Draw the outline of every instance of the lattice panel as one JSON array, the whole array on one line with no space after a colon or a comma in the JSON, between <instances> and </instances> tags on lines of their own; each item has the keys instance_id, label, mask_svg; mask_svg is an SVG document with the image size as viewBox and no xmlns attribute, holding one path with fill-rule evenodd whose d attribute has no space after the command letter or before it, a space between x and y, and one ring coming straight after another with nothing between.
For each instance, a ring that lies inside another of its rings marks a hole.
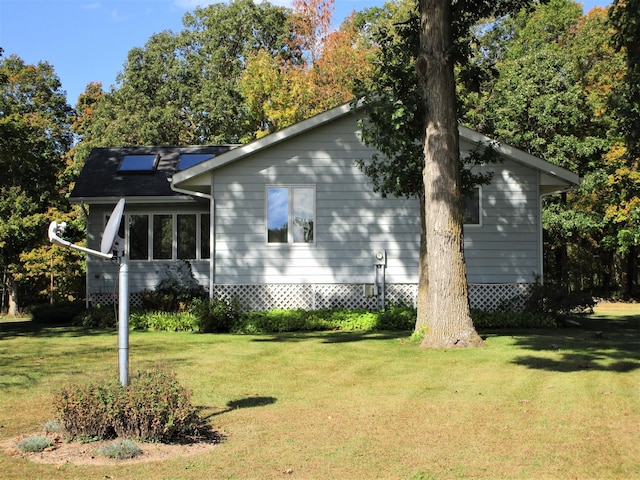
<instances>
[{"instance_id":1,"label":"lattice panel","mask_svg":"<svg viewBox=\"0 0 640 480\"><path fill-rule=\"evenodd\" d=\"M238 298L246 311L264 311L276 308L289 309L297 308L308 309L333 308L358 308L375 309L380 307L380 300L376 297L365 297L363 284L274 284L248 285L214 285L214 298ZM416 303L417 286L410 284L392 284L385 287L385 302L389 304L401 301L411 305Z\"/></svg>"},{"instance_id":2,"label":"lattice panel","mask_svg":"<svg viewBox=\"0 0 640 480\"><path fill-rule=\"evenodd\" d=\"M314 305L316 309L327 308L358 308L373 309L377 308L378 302L378 298L369 297L365 297L363 293L364 286L351 284L339 284L335 285L329 284L327 285L314 285Z\"/></svg>"},{"instance_id":3,"label":"lattice panel","mask_svg":"<svg viewBox=\"0 0 640 480\"><path fill-rule=\"evenodd\" d=\"M90 306L105 305L112 305L118 303L118 294L110 293L92 293L90 296ZM130 293L129 298L129 308L132 309L140 308L143 306L142 297L142 293Z\"/></svg>"},{"instance_id":4,"label":"lattice panel","mask_svg":"<svg viewBox=\"0 0 640 480\"><path fill-rule=\"evenodd\" d=\"M242 284L238 285L214 285L214 297L219 299L224 298L237 298L241 303L246 311L265 311L277 308L280 309L293 309L297 308L308 309L313 309L313 303L312 286L307 284Z\"/></svg>"},{"instance_id":5,"label":"lattice panel","mask_svg":"<svg viewBox=\"0 0 640 480\"><path fill-rule=\"evenodd\" d=\"M528 297L531 293L532 288L532 284L469 284L469 299L471 308L475 308L487 311L492 311L507 306L507 310L515 311L522 310Z\"/></svg>"},{"instance_id":6,"label":"lattice panel","mask_svg":"<svg viewBox=\"0 0 640 480\"><path fill-rule=\"evenodd\" d=\"M386 303L391 304L404 303L408 305L417 305L417 292L418 286L415 284L390 284L386 286L385 297Z\"/></svg>"}]
</instances>

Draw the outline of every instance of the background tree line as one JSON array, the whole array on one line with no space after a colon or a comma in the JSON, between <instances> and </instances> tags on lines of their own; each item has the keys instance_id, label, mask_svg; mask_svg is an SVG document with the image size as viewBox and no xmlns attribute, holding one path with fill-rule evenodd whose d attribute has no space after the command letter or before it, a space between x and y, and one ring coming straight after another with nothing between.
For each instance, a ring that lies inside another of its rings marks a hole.
<instances>
[{"instance_id":1,"label":"background tree line","mask_svg":"<svg viewBox=\"0 0 640 480\"><path fill-rule=\"evenodd\" d=\"M411 98L420 95L413 70L417 52L418 12L415 0L397 0L353 14L336 30L331 30L332 0L295 0L292 9L246 0L237 0L194 10L183 17L183 30L154 34L142 48L131 49L115 86L106 92L99 83L88 84L72 110L51 64L26 65L14 54L0 59L0 172L0 251L3 309L48 300L50 275L54 271L54 299L83 297L82 257L46 243L46 226L54 217L69 222L69 235L80 243L85 237L83 210L69 207L65 200L90 150L97 146L176 145L247 142L354 98L404 90L405 99L368 112L381 118L379 135L389 141L389 152L405 147L410 173L391 172L387 179L401 178L401 189L385 193L411 196L415 191L417 160L406 148L416 138ZM595 9L583 16L580 4L572 0L551 0L547 2L508 2L510 9L493 9L482 17L458 14L461 53L466 59L456 71L459 123L578 173L585 179L578 189L544 199L545 281L568 290L589 290L600 295L635 295L640 237L639 113L638 1L616 1L610 10ZM372 163L368 174L387 173L390 165ZM374 131L368 141L376 145Z\"/></svg>"}]
</instances>

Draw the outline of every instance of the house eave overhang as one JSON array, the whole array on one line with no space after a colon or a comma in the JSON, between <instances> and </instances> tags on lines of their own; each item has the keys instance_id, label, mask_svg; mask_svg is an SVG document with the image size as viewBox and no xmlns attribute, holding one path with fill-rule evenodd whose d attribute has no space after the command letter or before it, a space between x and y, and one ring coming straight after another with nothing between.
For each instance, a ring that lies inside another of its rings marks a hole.
<instances>
[{"instance_id":1,"label":"house eave overhang","mask_svg":"<svg viewBox=\"0 0 640 480\"><path fill-rule=\"evenodd\" d=\"M553 164L509 145L496 142L485 136L466 127L460 126L459 128L460 136L472 143L480 143L484 145L492 145L496 152L503 156L516 162L527 166L539 172L540 174L540 194L545 194L558 193L569 189L579 184L581 180L579 175L571 171Z\"/></svg>"},{"instance_id":2,"label":"house eave overhang","mask_svg":"<svg viewBox=\"0 0 640 480\"><path fill-rule=\"evenodd\" d=\"M195 197L188 195L177 195L173 196L126 196L126 205L147 204L164 204L166 205L169 200L172 203L192 203L196 201ZM121 197L70 197L68 201L72 204L103 205L112 205L118 201Z\"/></svg>"}]
</instances>

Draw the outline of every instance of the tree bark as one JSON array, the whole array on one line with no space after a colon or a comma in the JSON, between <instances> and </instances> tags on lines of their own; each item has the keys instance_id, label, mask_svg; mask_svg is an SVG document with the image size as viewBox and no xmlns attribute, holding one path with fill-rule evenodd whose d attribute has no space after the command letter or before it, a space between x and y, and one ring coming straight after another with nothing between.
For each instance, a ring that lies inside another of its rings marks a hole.
<instances>
[{"instance_id":1,"label":"tree bark","mask_svg":"<svg viewBox=\"0 0 640 480\"><path fill-rule=\"evenodd\" d=\"M425 324L428 298L428 271L427 267L428 263L426 243L425 213L425 204L424 195L420 195L420 212L421 216L419 266L419 277L417 301L417 318L415 331L419 333L425 331L427 325Z\"/></svg>"},{"instance_id":2,"label":"tree bark","mask_svg":"<svg viewBox=\"0 0 640 480\"><path fill-rule=\"evenodd\" d=\"M416 61L416 69L423 92L426 110L424 141L425 168L423 172L425 212L424 222L426 235L425 265L427 285L423 311L419 311L417 325L421 325L425 331L421 346L440 348L476 346L483 343L475 329L470 314L463 247L462 212L460 185L459 138L456 110L455 79L451 55L452 45L450 0L420 0L421 27L420 53Z\"/></svg>"},{"instance_id":3,"label":"tree bark","mask_svg":"<svg viewBox=\"0 0 640 480\"><path fill-rule=\"evenodd\" d=\"M8 302L8 316L17 316L19 311L18 298L17 285L9 275L7 280Z\"/></svg>"}]
</instances>

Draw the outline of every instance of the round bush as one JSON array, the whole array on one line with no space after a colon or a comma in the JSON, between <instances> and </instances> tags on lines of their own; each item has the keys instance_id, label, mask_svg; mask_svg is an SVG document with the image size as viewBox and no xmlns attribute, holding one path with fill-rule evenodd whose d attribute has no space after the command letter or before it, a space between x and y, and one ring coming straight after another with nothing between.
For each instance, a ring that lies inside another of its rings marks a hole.
<instances>
[{"instance_id":1,"label":"round bush","mask_svg":"<svg viewBox=\"0 0 640 480\"><path fill-rule=\"evenodd\" d=\"M133 458L143 453L141 449L130 439L120 439L102 447L97 450L98 454L111 458L123 460Z\"/></svg>"},{"instance_id":2,"label":"round bush","mask_svg":"<svg viewBox=\"0 0 640 480\"><path fill-rule=\"evenodd\" d=\"M20 441L17 446L18 450L24 453L35 453L44 451L48 447L52 446L52 442L49 438L41 436L31 436L33 437L28 437Z\"/></svg>"},{"instance_id":3,"label":"round bush","mask_svg":"<svg viewBox=\"0 0 640 480\"><path fill-rule=\"evenodd\" d=\"M206 431L206 425L199 416L196 407L191 404L189 392L177 382L175 375L157 371L143 371L132 377L129 385L123 388L120 383L113 381L68 386L54 396L54 403L62 424L70 437L83 441L99 440L117 437L149 441L167 442L196 437Z\"/></svg>"}]
</instances>

